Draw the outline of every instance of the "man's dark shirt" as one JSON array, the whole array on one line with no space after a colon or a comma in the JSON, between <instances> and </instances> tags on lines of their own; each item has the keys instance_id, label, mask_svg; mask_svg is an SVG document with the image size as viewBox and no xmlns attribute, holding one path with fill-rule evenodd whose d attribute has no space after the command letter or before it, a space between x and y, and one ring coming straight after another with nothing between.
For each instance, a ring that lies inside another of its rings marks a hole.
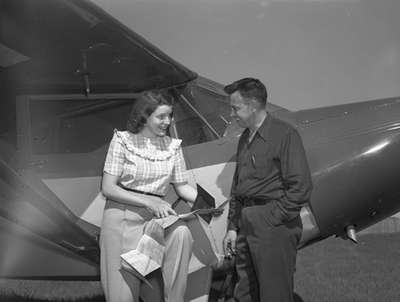
<instances>
[{"instance_id":1,"label":"man's dark shirt","mask_svg":"<svg viewBox=\"0 0 400 302\"><path fill-rule=\"evenodd\" d=\"M308 202L312 189L312 183L310 173L301 138L295 128L285 122L275 118L268 114L263 123L256 132L252 141L248 142L250 132L247 128L242 134L239 141L237 153L237 164L233 180L229 214L228 219L228 230L237 230L242 206L239 201L243 198L254 198L268 201L264 207L266 220L273 225L278 225L294 218L299 214L300 208Z\"/></svg>"}]
</instances>

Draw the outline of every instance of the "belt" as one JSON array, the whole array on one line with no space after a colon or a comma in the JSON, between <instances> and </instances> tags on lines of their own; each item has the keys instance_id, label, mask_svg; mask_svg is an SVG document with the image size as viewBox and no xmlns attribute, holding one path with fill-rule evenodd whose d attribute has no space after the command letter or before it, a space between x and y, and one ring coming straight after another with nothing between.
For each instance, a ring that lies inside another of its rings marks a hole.
<instances>
[{"instance_id":1,"label":"belt","mask_svg":"<svg viewBox=\"0 0 400 302\"><path fill-rule=\"evenodd\" d=\"M124 189L128 191L129 191L141 194L146 195L154 196L162 198L165 196L149 192L146 192L134 189L124 187L120 186Z\"/></svg>"},{"instance_id":2,"label":"belt","mask_svg":"<svg viewBox=\"0 0 400 302\"><path fill-rule=\"evenodd\" d=\"M272 200L265 198L253 197L249 197L243 196L245 197L236 197L235 199L240 203L242 207L247 207L260 205L264 205L272 201Z\"/></svg>"}]
</instances>

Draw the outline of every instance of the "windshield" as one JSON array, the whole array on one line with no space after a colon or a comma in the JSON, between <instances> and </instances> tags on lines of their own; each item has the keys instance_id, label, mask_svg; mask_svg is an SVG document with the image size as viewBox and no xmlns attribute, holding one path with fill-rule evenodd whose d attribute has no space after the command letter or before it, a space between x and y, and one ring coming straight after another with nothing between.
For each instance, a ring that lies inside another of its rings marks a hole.
<instances>
[{"instance_id":1,"label":"windshield","mask_svg":"<svg viewBox=\"0 0 400 302\"><path fill-rule=\"evenodd\" d=\"M218 89L208 85L207 87L203 82L196 81L191 83L184 89L182 93L178 95L179 101L175 106L174 115L178 137L183 140L183 146L188 146L203 143L217 139L226 135L227 126L231 124L230 111L231 113L228 96ZM199 79L201 81L205 79Z\"/></svg>"}]
</instances>

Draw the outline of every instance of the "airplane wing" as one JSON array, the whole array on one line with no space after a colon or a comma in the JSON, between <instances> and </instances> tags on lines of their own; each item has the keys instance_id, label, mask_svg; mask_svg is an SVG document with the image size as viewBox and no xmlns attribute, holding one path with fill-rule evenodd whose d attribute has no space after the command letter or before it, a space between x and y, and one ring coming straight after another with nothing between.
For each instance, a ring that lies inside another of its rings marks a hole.
<instances>
[{"instance_id":1,"label":"airplane wing","mask_svg":"<svg viewBox=\"0 0 400 302\"><path fill-rule=\"evenodd\" d=\"M17 0L1 0L0 5L0 78L5 87L17 89L21 94L46 93L110 93L137 92L148 89L177 86L196 78L196 74L175 61L98 7L86 0Z\"/></svg>"},{"instance_id":2,"label":"airplane wing","mask_svg":"<svg viewBox=\"0 0 400 302\"><path fill-rule=\"evenodd\" d=\"M31 231L42 238L53 244L50 248L49 256L67 253L61 247L88 260L92 264L98 262L97 240L90 230L79 224L79 218L52 192L45 186L38 175L28 175L24 172L35 173L25 157L21 162L21 134L20 114L16 106L16 99L22 95L80 95L124 93L130 94L149 89L157 89L180 86L196 78L196 74L178 63L98 7L86 0L0 0L0 172L0 224L6 220ZM100 98L94 106L76 109L62 114L86 114L90 111L108 105ZM76 274L88 275L95 274L93 267L88 265L87 269L80 271ZM44 274L40 269L36 272L27 268L13 274L24 275L26 270L31 274ZM0 237L4 240L8 229L0 228ZM68 256L75 267L81 264L73 256ZM43 248L37 244L38 250Z\"/></svg>"}]
</instances>

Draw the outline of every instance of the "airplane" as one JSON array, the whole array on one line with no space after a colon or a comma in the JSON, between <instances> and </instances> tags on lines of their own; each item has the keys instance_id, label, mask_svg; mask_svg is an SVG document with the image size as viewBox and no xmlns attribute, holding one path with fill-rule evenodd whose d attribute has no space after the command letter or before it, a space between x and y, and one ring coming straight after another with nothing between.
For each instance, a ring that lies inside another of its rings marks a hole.
<instances>
[{"instance_id":1,"label":"airplane","mask_svg":"<svg viewBox=\"0 0 400 302\"><path fill-rule=\"evenodd\" d=\"M222 204L229 196L232 177L235 166L234 155L241 130L230 116L230 104L222 85L197 74L179 63L88 0L0 0L0 107L0 278L79 280L99 280L99 233L105 200L100 191L100 183L106 151L114 129L124 129L131 105L138 93L152 89L162 90L175 96L174 123L170 129L171 135L183 139L184 153L192 184L198 184L214 197L217 205ZM269 113L295 126L302 137L313 178L314 188L310 204L302 209L303 232L299 249L334 235L357 241L356 233L398 212L400 192L400 163L397 159L400 147L400 97L396 97L321 108L292 111L268 102ZM212 267L202 264L208 261L198 254L192 261L186 301L208 301L213 273ZM213 217L209 225L200 225L207 238L199 241L198 251L216 251L222 254L222 241L226 228L227 209L220 217ZM173 202L177 197L171 189L166 199ZM204 258L213 256L205 253Z\"/></svg>"}]
</instances>

